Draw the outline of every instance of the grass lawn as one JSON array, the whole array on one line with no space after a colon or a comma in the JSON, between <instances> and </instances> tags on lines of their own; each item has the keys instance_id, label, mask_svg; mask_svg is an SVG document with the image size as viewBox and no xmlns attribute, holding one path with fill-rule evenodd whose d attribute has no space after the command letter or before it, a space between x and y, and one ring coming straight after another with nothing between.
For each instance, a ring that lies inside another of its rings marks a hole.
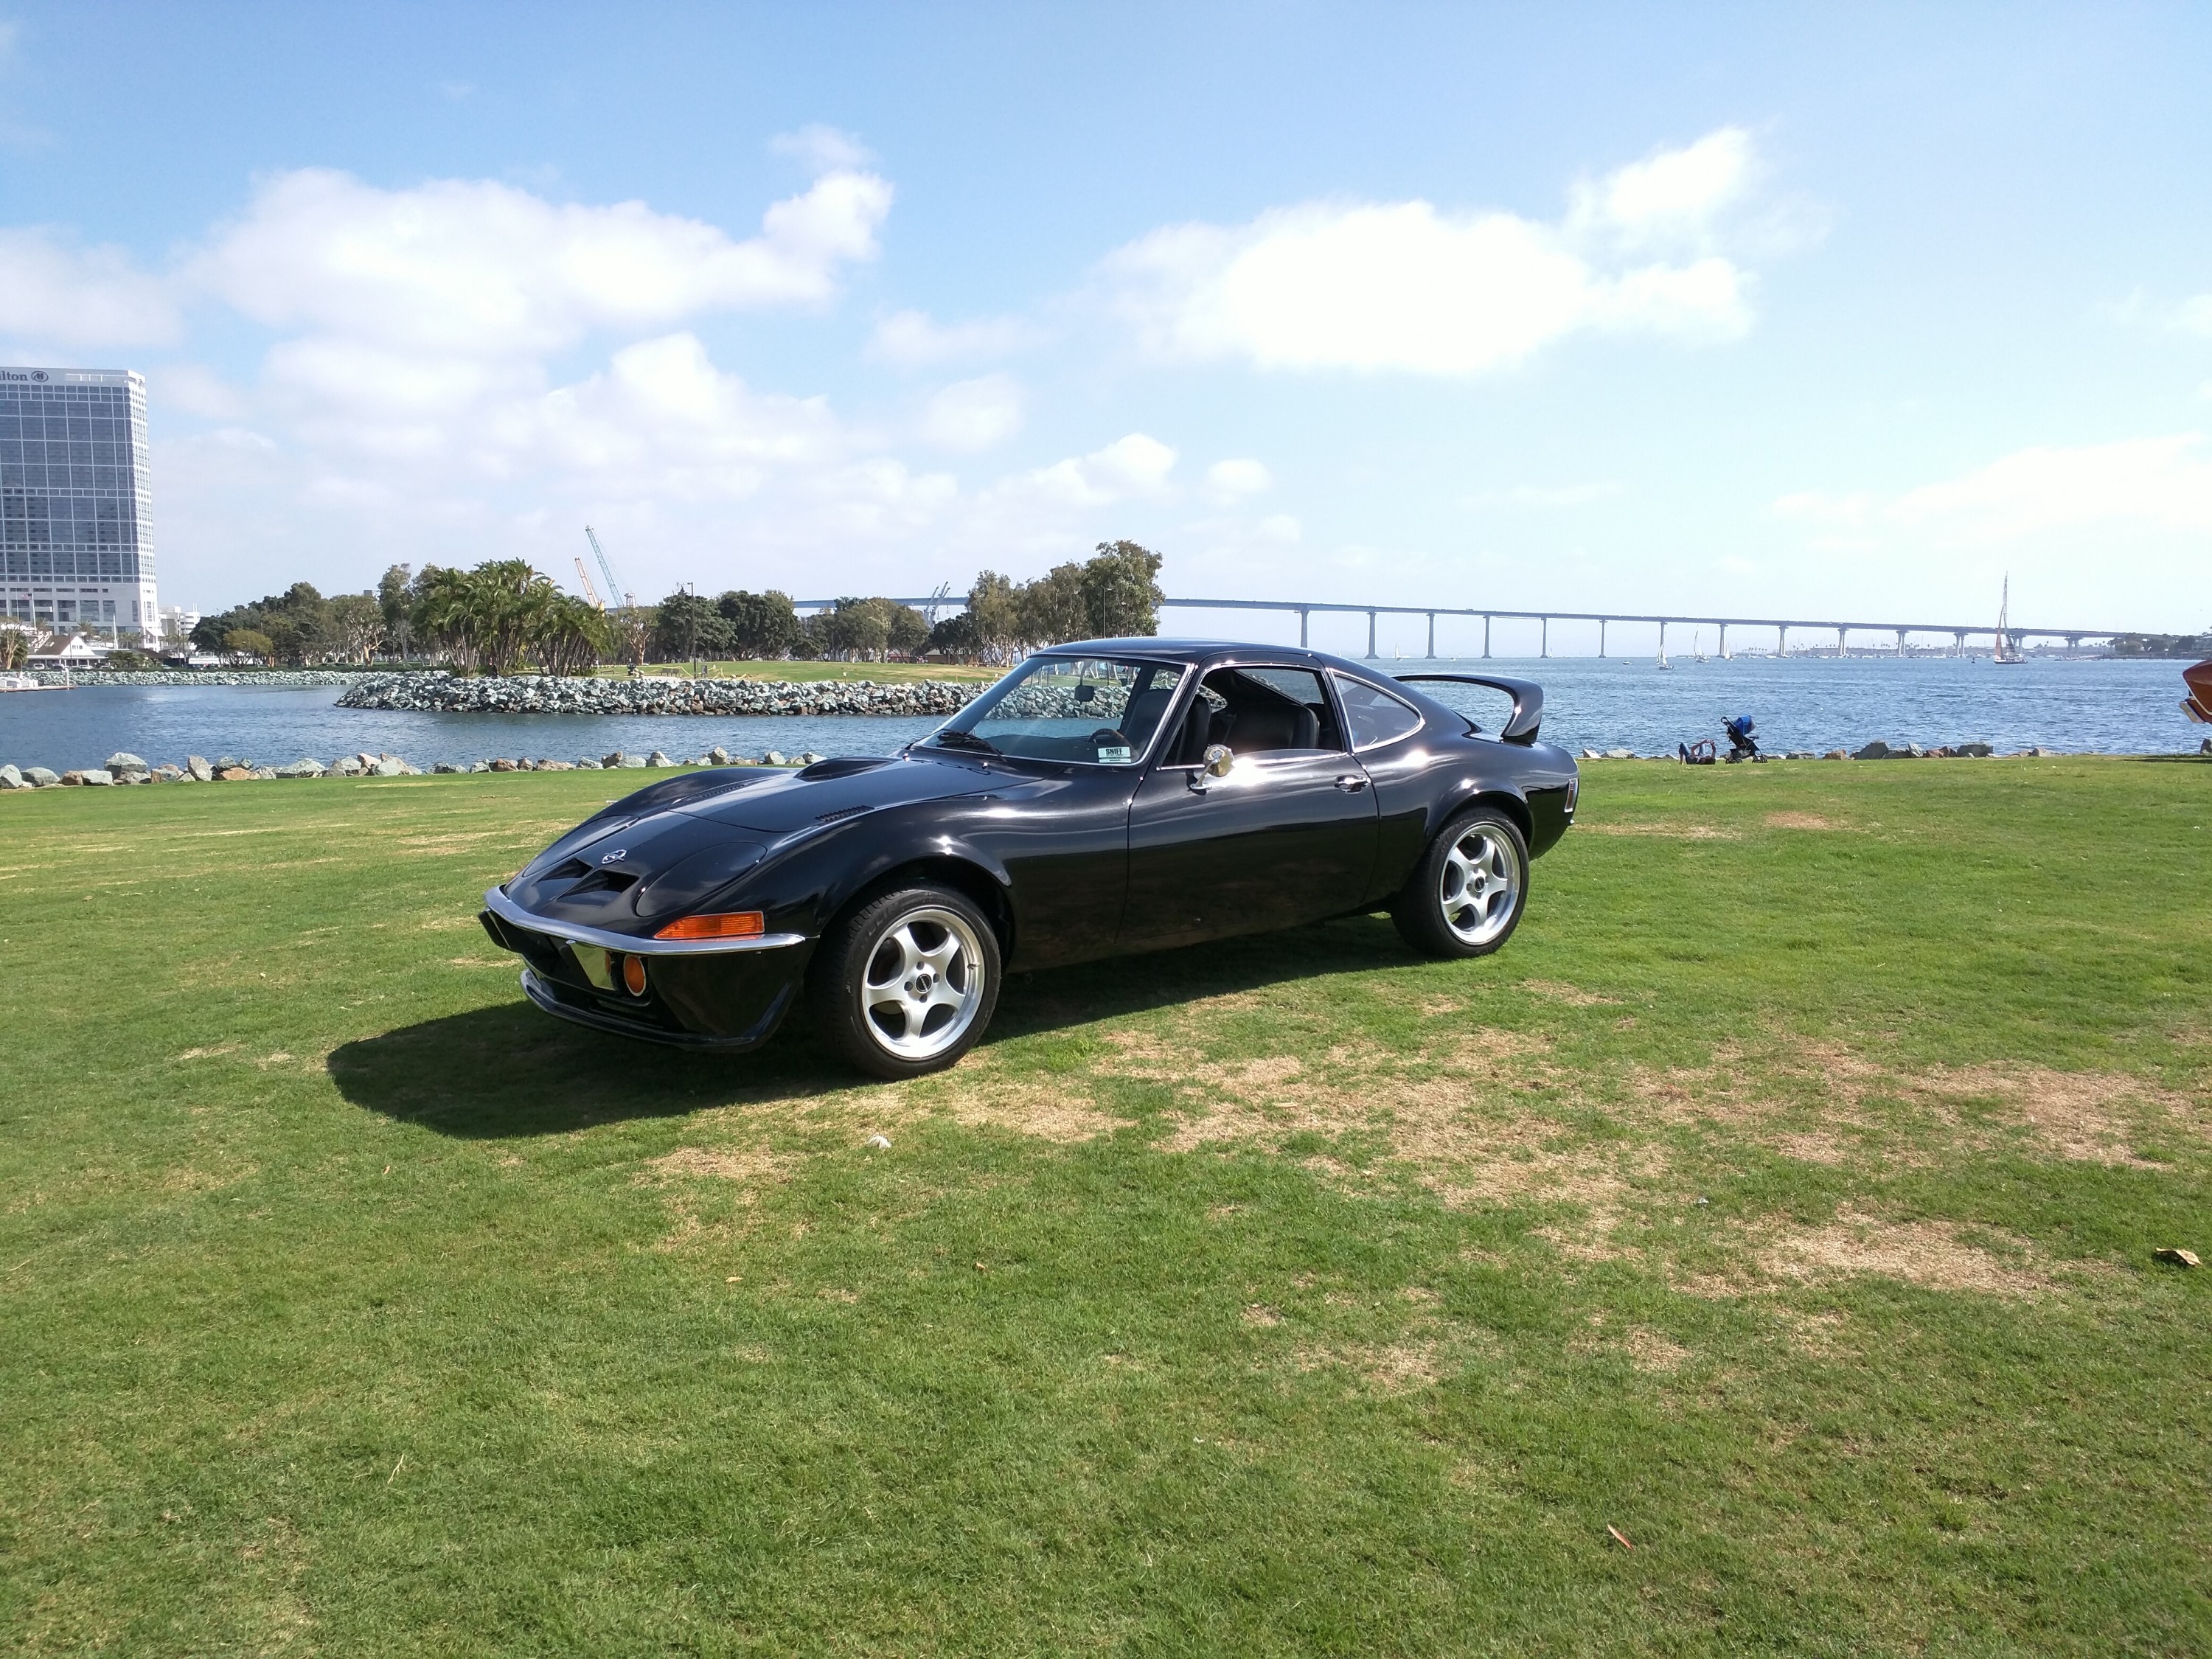
<instances>
[{"instance_id":1,"label":"grass lawn","mask_svg":"<svg viewBox=\"0 0 2212 1659\"><path fill-rule=\"evenodd\" d=\"M608 794L590 773L40 793L1 797L0 1018L10 1037L0 1131L0 1644L19 1654L1428 1653L2201 1654L2212 1650L2212 1274L2154 1262L2160 1245L2212 1253L2212 766L2074 759L1713 769L1588 767L1582 825L1544 862L1521 934L1480 963L1415 962L1376 919L1013 980L991 1040L952 1074L902 1087L857 1086L799 1034L748 1060L690 1058L564 1027L532 1012L472 919L477 893Z\"/></svg>"},{"instance_id":2,"label":"grass lawn","mask_svg":"<svg viewBox=\"0 0 2212 1659\"><path fill-rule=\"evenodd\" d=\"M1005 667L984 667L954 663L860 662L749 659L702 663L706 678L806 683L830 681L872 681L879 684L929 680L992 683L1007 672ZM650 678L691 678L691 665L687 662L648 665L644 672ZM604 665L597 672L601 678L627 678L628 667L622 665Z\"/></svg>"}]
</instances>

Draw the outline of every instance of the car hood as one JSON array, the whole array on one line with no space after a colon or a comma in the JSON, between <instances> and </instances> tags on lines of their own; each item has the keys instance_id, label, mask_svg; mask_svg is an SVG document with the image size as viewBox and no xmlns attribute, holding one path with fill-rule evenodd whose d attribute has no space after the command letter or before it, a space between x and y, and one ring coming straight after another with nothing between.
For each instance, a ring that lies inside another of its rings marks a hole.
<instances>
[{"instance_id":1,"label":"car hood","mask_svg":"<svg viewBox=\"0 0 2212 1659\"><path fill-rule=\"evenodd\" d=\"M735 770L688 774L637 792L562 836L506 885L507 896L534 914L616 932L647 931L696 907L766 858L775 843L890 807L989 792L998 781L988 770L963 759L832 760L793 773Z\"/></svg>"},{"instance_id":2,"label":"car hood","mask_svg":"<svg viewBox=\"0 0 2212 1659\"><path fill-rule=\"evenodd\" d=\"M933 756L884 759L858 758L826 761L793 773L749 781L730 790L688 800L678 810L688 816L775 838L884 808L988 793L1003 786L1006 780L969 758Z\"/></svg>"}]
</instances>

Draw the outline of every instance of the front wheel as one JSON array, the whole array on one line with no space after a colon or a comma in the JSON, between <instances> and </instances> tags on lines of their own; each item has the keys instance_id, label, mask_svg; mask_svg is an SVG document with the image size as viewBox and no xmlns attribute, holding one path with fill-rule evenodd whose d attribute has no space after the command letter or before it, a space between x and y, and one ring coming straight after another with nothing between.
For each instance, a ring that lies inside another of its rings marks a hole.
<instances>
[{"instance_id":1,"label":"front wheel","mask_svg":"<svg viewBox=\"0 0 2212 1659\"><path fill-rule=\"evenodd\" d=\"M1495 951L1511 936L1525 908L1528 889L1529 857L1524 836L1511 820L1493 809L1479 808L1456 817L1434 838L1391 908L1394 921L1404 941L1422 954L1447 958L1479 957Z\"/></svg>"},{"instance_id":2,"label":"front wheel","mask_svg":"<svg viewBox=\"0 0 2212 1659\"><path fill-rule=\"evenodd\" d=\"M921 884L888 893L862 906L835 927L815 958L809 991L817 1020L842 1055L858 1068L886 1080L916 1077L951 1066L981 1036L994 1008L1001 964L997 939L987 919L969 898L950 888Z\"/></svg>"}]
</instances>

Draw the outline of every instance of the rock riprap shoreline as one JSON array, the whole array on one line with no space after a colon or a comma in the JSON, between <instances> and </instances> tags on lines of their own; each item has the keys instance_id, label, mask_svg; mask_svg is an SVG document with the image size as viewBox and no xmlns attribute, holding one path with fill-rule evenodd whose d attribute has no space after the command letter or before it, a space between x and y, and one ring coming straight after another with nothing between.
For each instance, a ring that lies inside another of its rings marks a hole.
<instances>
[{"instance_id":1,"label":"rock riprap shoreline","mask_svg":"<svg viewBox=\"0 0 2212 1659\"><path fill-rule=\"evenodd\" d=\"M362 677L359 672L321 670L251 670L70 671L38 670L30 678L48 687L138 686L142 687L244 686L283 690L311 689L352 684Z\"/></svg>"},{"instance_id":2,"label":"rock riprap shoreline","mask_svg":"<svg viewBox=\"0 0 2212 1659\"><path fill-rule=\"evenodd\" d=\"M635 679L526 676L465 678L435 672L357 677L337 705L346 708L424 713L574 714L595 715L943 716L957 711L986 688L978 684L935 680L899 683L862 681L797 682L645 678Z\"/></svg>"},{"instance_id":3,"label":"rock riprap shoreline","mask_svg":"<svg viewBox=\"0 0 2212 1659\"><path fill-rule=\"evenodd\" d=\"M137 754L118 750L103 765L57 773L45 767L0 764L0 791L70 787L277 781L333 777L389 777L513 772L641 769L717 767L798 768L826 758L812 750L788 756L772 750L757 757L734 757L719 745L689 761L678 761L657 748L649 754L619 751L574 760L520 757L420 767L395 754L362 751L327 764L309 757L279 767L229 755L211 760L198 755L189 756L184 764L151 764Z\"/></svg>"}]
</instances>

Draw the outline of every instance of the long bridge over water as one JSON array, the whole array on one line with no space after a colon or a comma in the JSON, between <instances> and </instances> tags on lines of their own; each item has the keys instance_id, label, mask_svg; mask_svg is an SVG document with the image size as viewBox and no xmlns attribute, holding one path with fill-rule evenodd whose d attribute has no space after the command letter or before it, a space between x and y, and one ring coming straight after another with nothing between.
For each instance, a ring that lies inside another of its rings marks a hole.
<instances>
[{"instance_id":1,"label":"long bridge over water","mask_svg":"<svg viewBox=\"0 0 2212 1659\"><path fill-rule=\"evenodd\" d=\"M1480 618L1483 623L1482 658L1492 655L1492 628L1494 621L1534 622L1540 625L1540 655L1548 657L1549 623L1556 621L1598 624L1600 658L1606 656L1607 630L1613 624L1657 625L1661 653L1664 654L1668 628L1717 629L1719 655L1729 656L1728 630L1774 630L1776 654L1787 655L1791 631L1818 635L1833 632L1838 653L1848 649L1851 634L1892 635L1901 655L1911 635L1949 636L1954 654L1964 655L1968 641L1987 637L1994 647L2017 648L2027 640L2063 641L2071 651L2086 641L2110 641L2124 630L2094 628L2025 628L2006 623L2001 634L1996 624L1685 615L1380 605L1318 601L1170 598L1162 601L1162 610L1260 611L1297 615L1301 646L1308 644L1314 614L1365 615L1368 625L1367 657L1376 657L1376 625L1381 617L1423 617L1427 622L1427 657L1435 658L1437 618ZM894 603L936 610L965 608L962 595L936 595L895 599ZM800 611L834 609L836 600L795 601Z\"/></svg>"}]
</instances>

